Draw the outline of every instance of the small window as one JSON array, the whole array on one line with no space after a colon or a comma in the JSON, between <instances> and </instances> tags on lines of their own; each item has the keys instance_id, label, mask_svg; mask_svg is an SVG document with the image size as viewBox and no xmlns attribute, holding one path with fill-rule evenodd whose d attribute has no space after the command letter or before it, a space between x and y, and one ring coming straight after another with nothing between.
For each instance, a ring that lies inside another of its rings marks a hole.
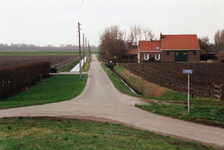
<instances>
[{"instance_id":1,"label":"small window","mask_svg":"<svg viewBox=\"0 0 224 150\"><path fill-rule=\"evenodd\" d=\"M176 51L175 55L179 55L178 51L177 53Z\"/></svg>"},{"instance_id":2,"label":"small window","mask_svg":"<svg viewBox=\"0 0 224 150\"><path fill-rule=\"evenodd\" d=\"M196 55L196 51L193 51L193 55Z\"/></svg>"},{"instance_id":3,"label":"small window","mask_svg":"<svg viewBox=\"0 0 224 150\"><path fill-rule=\"evenodd\" d=\"M156 47L156 50L159 50L159 47Z\"/></svg>"},{"instance_id":4,"label":"small window","mask_svg":"<svg viewBox=\"0 0 224 150\"><path fill-rule=\"evenodd\" d=\"M160 54L155 54L155 60L160 60Z\"/></svg>"},{"instance_id":5,"label":"small window","mask_svg":"<svg viewBox=\"0 0 224 150\"><path fill-rule=\"evenodd\" d=\"M168 51L167 50L166 55L169 55L171 53Z\"/></svg>"},{"instance_id":6,"label":"small window","mask_svg":"<svg viewBox=\"0 0 224 150\"><path fill-rule=\"evenodd\" d=\"M184 52L183 55L187 55L187 52Z\"/></svg>"},{"instance_id":7,"label":"small window","mask_svg":"<svg viewBox=\"0 0 224 150\"><path fill-rule=\"evenodd\" d=\"M149 54L144 54L144 60L148 60L149 58Z\"/></svg>"}]
</instances>

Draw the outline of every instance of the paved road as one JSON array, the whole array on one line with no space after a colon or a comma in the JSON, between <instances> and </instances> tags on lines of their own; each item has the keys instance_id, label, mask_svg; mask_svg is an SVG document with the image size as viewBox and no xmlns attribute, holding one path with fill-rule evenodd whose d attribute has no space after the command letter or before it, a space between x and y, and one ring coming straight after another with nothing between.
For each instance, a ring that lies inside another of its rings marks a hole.
<instances>
[{"instance_id":1,"label":"paved road","mask_svg":"<svg viewBox=\"0 0 224 150\"><path fill-rule=\"evenodd\" d=\"M126 95L121 93L116 89L114 87L112 83L106 74L101 67L95 55L93 55L91 65L90 71L88 73L88 79L87 84L83 92L77 97L71 100L57 103L35 106L19 108L3 110L0 110L0 117L34 116L43 116L70 117L89 118L93 117L99 120L103 120L103 118L120 122L129 126L133 126L138 128L156 132L164 134L182 138L201 142L219 146L224 148L224 129L209 126L201 125L193 123L170 118L158 115L148 112L142 110L135 107L134 106L135 103L146 103L137 98Z\"/></svg>"}]
</instances>

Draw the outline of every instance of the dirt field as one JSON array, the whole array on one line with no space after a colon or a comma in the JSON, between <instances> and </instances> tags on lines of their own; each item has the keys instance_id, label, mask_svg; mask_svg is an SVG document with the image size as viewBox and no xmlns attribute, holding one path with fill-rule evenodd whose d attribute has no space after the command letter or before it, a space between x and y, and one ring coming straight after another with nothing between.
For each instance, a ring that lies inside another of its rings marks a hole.
<instances>
[{"instance_id":1,"label":"dirt field","mask_svg":"<svg viewBox=\"0 0 224 150\"><path fill-rule=\"evenodd\" d=\"M15 65L28 63L40 61L51 61L51 67L55 68L60 69L75 60L78 59L78 55L41 55L39 56L0 56L0 68L2 67L15 66Z\"/></svg>"},{"instance_id":2,"label":"dirt field","mask_svg":"<svg viewBox=\"0 0 224 150\"><path fill-rule=\"evenodd\" d=\"M213 96L214 92L213 93L214 89L213 85L217 85L224 84L224 78L222 77L224 73L224 64L213 64L191 63L151 63L145 64L147 63L138 64L125 63L121 64L118 64L122 67L128 70L132 73L141 77L146 80L150 82L152 82L161 86L166 87L175 91L183 92L187 92L187 75L183 73L183 69L192 69L194 73L190 76L191 92L195 95L205 97L209 97Z\"/></svg>"}]
</instances>

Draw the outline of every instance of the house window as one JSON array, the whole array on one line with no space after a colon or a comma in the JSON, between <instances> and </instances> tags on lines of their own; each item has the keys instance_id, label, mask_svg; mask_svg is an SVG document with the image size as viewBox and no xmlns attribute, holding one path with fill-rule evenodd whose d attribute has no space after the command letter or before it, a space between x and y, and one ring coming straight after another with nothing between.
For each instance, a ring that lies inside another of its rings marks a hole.
<instances>
[{"instance_id":1,"label":"house window","mask_svg":"<svg viewBox=\"0 0 224 150\"><path fill-rule=\"evenodd\" d=\"M155 54L155 60L160 60L160 54Z\"/></svg>"},{"instance_id":2,"label":"house window","mask_svg":"<svg viewBox=\"0 0 224 150\"><path fill-rule=\"evenodd\" d=\"M149 54L144 54L144 60L148 60L149 58Z\"/></svg>"},{"instance_id":3,"label":"house window","mask_svg":"<svg viewBox=\"0 0 224 150\"><path fill-rule=\"evenodd\" d=\"M168 51L167 50L166 55L169 55L171 53Z\"/></svg>"},{"instance_id":4,"label":"house window","mask_svg":"<svg viewBox=\"0 0 224 150\"><path fill-rule=\"evenodd\" d=\"M193 55L196 55L196 51L193 51Z\"/></svg>"},{"instance_id":5,"label":"house window","mask_svg":"<svg viewBox=\"0 0 224 150\"><path fill-rule=\"evenodd\" d=\"M159 50L159 47L156 47L156 50Z\"/></svg>"}]
</instances>

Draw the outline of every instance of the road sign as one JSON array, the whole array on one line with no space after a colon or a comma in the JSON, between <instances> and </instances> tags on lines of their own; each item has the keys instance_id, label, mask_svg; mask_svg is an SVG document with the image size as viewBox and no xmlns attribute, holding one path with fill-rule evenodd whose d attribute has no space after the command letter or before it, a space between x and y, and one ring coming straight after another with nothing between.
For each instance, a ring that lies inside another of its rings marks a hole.
<instances>
[{"instance_id":1,"label":"road sign","mask_svg":"<svg viewBox=\"0 0 224 150\"><path fill-rule=\"evenodd\" d=\"M190 74L194 73L193 72L193 70L185 69L183 71L184 74L188 74L188 114L190 114Z\"/></svg>"},{"instance_id":2,"label":"road sign","mask_svg":"<svg viewBox=\"0 0 224 150\"><path fill-rule=\"evenodd\" d=\"M188 70L184 69L183 72L185 74L192 74L193 72L193 70Z\"/></svg>"}]
</instances>

